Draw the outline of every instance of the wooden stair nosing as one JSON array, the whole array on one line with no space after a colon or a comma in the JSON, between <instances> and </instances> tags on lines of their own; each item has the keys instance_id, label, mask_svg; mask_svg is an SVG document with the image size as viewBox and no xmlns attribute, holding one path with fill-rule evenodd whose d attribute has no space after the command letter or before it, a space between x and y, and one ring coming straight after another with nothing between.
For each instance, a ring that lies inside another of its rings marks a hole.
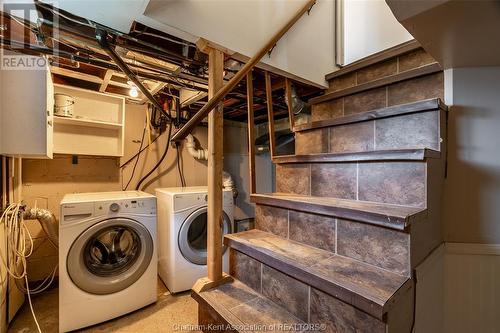
<instances>
[{"instance_id":1,"label":"wooden stair nosing","mask_svg":"<svg viewBox=\"0 0 500 333\"><path fill-rule=\"evenodd\" d=\"M263 194L251 194L251 202L257 204L282 208L304 212L312 214L324 215L366 223L396 230L408 232L411 224L422 220L427 217L427 209L415 207L406 207L386 204L368 203L366 208L355 208L341 205L345 202L350 202L364 204L363 202L343 199L334 199L336 202L328 203L323 200L319 200L315 202L305 200L299 196L291 196ZM398 214L386 212L376 211L373 207L388 207L392 209L403 208L408 208L410 212L402 214ZM332 204L337 202L337 205Z\"/></svg>"},{"instance_id":2,"label":"wooden stair nosing","mask_svg":"<svg viewBox=\"0 0 500 333\"><path fill-rule=\"evenodd\" d=\"M426 112L440 109L444 111L448 111L448 107L442 102L440 98L433 98L430 99L387 107L345 116L324 120L316 121L309 123L294 126L293 131L298 132L327 127L337 126L361 122L392 117L421 112Z\"/></svg>"},{"instance_id":3,"label":"wooden stair nosing","mask_svg":"<svg viewBox=\"0 0 500 333\"><path fill-rule=\"evenodd\" d=\"M384 300L371 298L360 293L361 291L352 290L354 286L341 285L328 279L328 277L319 275L309 271L312 266L302 266L296 261L288 260L284 257L278 257L278 254L274 254L251 245L244 242L238 241L239 234L228 234L224 236L224 244L267 265L296 279L341 300L346 303L369 314L378 319L384 321L386 318L385 314L391 308L398 298L397 293L407 287L411 280L410 278L399 276L402 280L406 278L405 282L400 285L394 291L391 296ZM385 272L398 277L396 273ZM332 253L332 257L342 257ZM256 230L250 230L243 233L252 232ZM360 262L360 265L370 265ZM358 260L349 259L354 262ZM302 246L308 247L306 244ZM378 270L384 271L382 268Z\"/></svg>"},{"instance_id":4,"label":"wooden stair nosing","mask_svg":"<svg viewBox=\"0 0 500 333\"><path fill-rule=\"evenodd\" d=\"M330 73L325 76L325 79L328 81L334 78L356 71L374 64L380 62L384 61L389 59L412 51L417 49L421 47L420 43L414 39L384 50L383 50L374 54L361 59L354 62L345 66L338 70Z\"/></svg>"},{"instance_id":5,"label":"wooden stair nosing","mask_svg":"<svg viewBox=\"0 0 500 333\"><path fill-rule=\"evenodd\" d=\"M372 89L377 88L410 79L443 71L439 64L436 62L403 72L365 83L356 86L333 92L327 93L321 96L316 97L309 100L309 103L315 104L346 96L361 92Z\"/></svg>"},{"instance_id":6,"label":"wooden stair nosing","mask_svg":"<svg viewBox=\"0 0 500 333\"><path fill-rule=\"evenodd\" d=\"M296 163L340 163L357 162L380 161L423 161L428 158L440 158L441 154L437 151L430 149L424 148L422 149L408 149L386 150L379 150L363 152L343 153L326 153L316 154L294 155L284 155L272 157L272 162L277 164Z\"/></svg>"}]
</instances>

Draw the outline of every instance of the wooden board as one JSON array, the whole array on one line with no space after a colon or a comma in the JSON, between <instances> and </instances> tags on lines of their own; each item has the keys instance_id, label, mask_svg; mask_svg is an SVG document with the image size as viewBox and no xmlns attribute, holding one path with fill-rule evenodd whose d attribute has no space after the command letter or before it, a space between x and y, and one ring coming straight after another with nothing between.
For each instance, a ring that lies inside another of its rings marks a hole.
<instances>
[{"instance_id":1,"label":"wooden board","mask_svg":"<svg viewBox=\"0 0 500 333\"><path fill-rule=\"evenodd\" d=\"M251 70L247 75L247 96L248 118L248 142L249 164L249 186L250 194L256 193L256 186L255 163L255 131L254 118L253 95L253 74Z\"/></svg>"},{"instance_id":2,"label":"wooden board","mask_svg":"<svg viewBox=\"0 0 500 333\"><path fill-rule=\"evenodd\" d=\"M288 101L288 108L289 118L290 130L293 131L294 127L294 117L292 101L292 84L290 79L286 78L285 81L285 87L286 97Z\"/></svg>"},{"instance_id":3,"label":"wooden board","mask_svg":"<svg viewBox=\"0 0 500 333\"><path fill-rule=\"evenodd\" d=\"M268 116L269 138L270 151L271 157L275 157L275 138L274 121L274 117L272 97L272 87L271 78L269 72L266 72L265 74L266 96Z\"/></svg>"},{"instance_id":4,"label":"wooden board","mask_svg":"<svg viewBox=\"0 0 500 333\"><path fill-rule=\"evenodd\" d=\"M222 271L222 233L223 211L222 182L223 160L223 105L221 101L209 114L208 127L208 150L209 154L208 161L208 216L207 239L207 262L208 278L212 281L218 281L223 278ZM216 49L211 49L209 53L209 100L223 87L224 57L224 53Z\"/></svg>"}]
</instances>

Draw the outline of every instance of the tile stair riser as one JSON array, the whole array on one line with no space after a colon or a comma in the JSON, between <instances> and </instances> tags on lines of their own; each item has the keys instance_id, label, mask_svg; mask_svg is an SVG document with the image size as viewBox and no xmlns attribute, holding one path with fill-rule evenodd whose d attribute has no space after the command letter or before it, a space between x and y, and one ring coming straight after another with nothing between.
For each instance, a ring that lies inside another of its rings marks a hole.
<instances>
[{"instance_id":1,"label":"tile stair riser","mask_svg":"<svg viewBox=\"0 0 500 333\"><path fill-rule=\"evenodd\" d=\"M412 161L407 162L391 161L382 161L384 162L315 163L280 164L276 166L276 192L315 196L316 197L329 197L343 199L358 200L416 207L426 207L427 176L428 166L426 162Z\"/></svg>"},{"instance_id":2,"label":"tile stair riser","mask_svg":"<svg viewBox=\"0 0 500 333\"><path fill-rule=\"evenodd\" d=\"M234 249L231 249L231 254L235 259L230 263L239 268L244 267L244 263L253 261L261 264L260 277L261 285L257 292L294 315L308 323L326 325L327 330L337 327L344 329L344 331L377 332L384 333L387 325L381 320L376 318L365 312L330 295L273 268ZM240 277L245 276L246 272L237 272L237 269L231 269ZM325 307L331 308L335 308L343 311L325 311ZM242 260L243 264L237 261Z\"/></svg>"},{"instance_id":3,"label":"tile stair riser","mask_svg":"<svg viewBox=\"0 0 500 333\"><path fill-rule=\"evenodd\" d=\"M354 152L361 152L377 150L412 149L427 148L440 151L445 138L440 136L445 133L440 127L440 111L435 110L367 121L300 132L295 133L295 154L341 153Z\"/></svg>"},{"instance_id":4,"label":"tile stair riser","mask_svg":"<svg viewBox=\"0 0 500 333\"><path fill-rule=\"evenodd\" d=\"M317 102L313 101L311 113L311 121L330 119L346 115L369 111L374 109L408 103L431 98L439 98L444 99L444 80L443 71L431 74L414 78L380 87L378 87L325 101Z\"/></svg>"},{"instance_id":5,"label":"tile stair riser","mask_svg":"<svg viewBox=\"0 0 500 333\"><path fill-rule=\"evenodd\" d=\"M309 213L262 205L256 205L256 229L272 233L278 236L367 263L404 276L410 276L411 267L410 256L411 234L405 232L353 221ZM245 265L255 274L255 263L251 262ZM248 281L248 285L259 285L254 281Z\"/></svg>"}]
</instances>

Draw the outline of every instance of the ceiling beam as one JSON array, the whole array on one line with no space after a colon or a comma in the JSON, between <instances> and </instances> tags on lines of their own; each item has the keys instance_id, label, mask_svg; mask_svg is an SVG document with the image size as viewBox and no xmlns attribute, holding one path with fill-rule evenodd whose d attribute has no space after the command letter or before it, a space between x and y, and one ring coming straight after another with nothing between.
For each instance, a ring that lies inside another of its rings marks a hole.
<instances>
[{"instance_id":1,"label":"ceiling beam","mask_svg":"<svg viewBox=\"0 0 500 333\"><path fill-rule=\"evenodd\" d=\"M158 82L157 84L150 92L153 97L155 95L160 91L166 86L167 86L167 83L162 82ZM143 98L142 98L140 102L143 103L147 102L149 98L145 97Z\"/></svg>"},{"instance_id":2,"label":"ceiling beam","mask_svg":"<svg viewBox=\"0 0 500 333\"><path fill-rule=\"evenodd\" d=\"M85 81L95 83L102 84L103 80L103 79L97 76L76 71L60 67L53 67L55 66L51 67L51 72L54 74L60 75L62 76L69 77Z\"/></svg>"},{"instance_id":3,"label":"ceiling beam","mask_svg":"<svg viewBox=\"0 0 500 333\"><path fill-rule=\"evenodd\" d=\"M110 81L114 73L115 72L111 70L107 70L104 77L100 87L99 90L101 92L105 92Z\"/></svg>"}]
</instances>

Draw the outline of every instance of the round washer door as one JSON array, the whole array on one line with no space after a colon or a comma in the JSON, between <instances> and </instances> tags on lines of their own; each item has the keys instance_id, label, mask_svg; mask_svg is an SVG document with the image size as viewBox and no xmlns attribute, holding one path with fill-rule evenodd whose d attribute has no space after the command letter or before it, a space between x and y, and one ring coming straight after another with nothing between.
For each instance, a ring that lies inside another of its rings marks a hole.
<instances>
[{"instance_id":1,"label":"round washer door","mask_svg":"<svg viewBox=\"0 0 500 333\"><path fill-rule=\"evenodd\" d=\"M127 288L139 279L150 264L154 250L152 237L147 229L141 224L133 220L125 218L112 218L96 223L81 233L71 246L67 259L67 271L74 284L84 291L93 294L103 295L117 292Z\"/></svg>"},{"instance_id":2,"label":"round washer door","mask_svg":"<svg viewBox=\"0 0 500 333\"><path fill-rule=\"evenodd\" d=\"M185 259L194 264L201 265L207 265L207 206L198 209L189 215L180 227L178 238L178 245L181 253ZM223 236L228 233L232 233L232 224L230 219L224 211L223 216ZM223 248L223 253L227 250L225 246Z\"/></svg>"}]
</instances>

